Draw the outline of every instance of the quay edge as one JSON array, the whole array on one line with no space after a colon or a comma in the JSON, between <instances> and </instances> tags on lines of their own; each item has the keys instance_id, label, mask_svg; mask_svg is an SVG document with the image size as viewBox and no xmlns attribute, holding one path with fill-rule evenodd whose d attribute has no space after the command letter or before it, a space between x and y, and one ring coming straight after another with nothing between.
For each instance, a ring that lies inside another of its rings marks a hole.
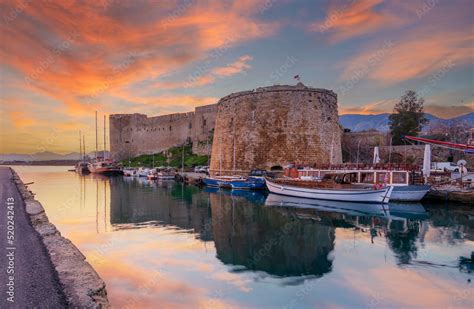
<instances>
[{"instance_id":1,"label":"quay edge","mask_svg":"<svg viewBox=\"0 0 474 309\"><path fill-rule=\"evenodd\" d=\"M86 258L72 242L61 235L59 231L49 220L40 202L36 200L15 171L11 169L13 175L13 179L25 204L26 211L33 227L39 235L45 247L57 274L68 304L69 308L110 308L105 283L93 268L86 260Z\"/></svg>"}]
</instances>

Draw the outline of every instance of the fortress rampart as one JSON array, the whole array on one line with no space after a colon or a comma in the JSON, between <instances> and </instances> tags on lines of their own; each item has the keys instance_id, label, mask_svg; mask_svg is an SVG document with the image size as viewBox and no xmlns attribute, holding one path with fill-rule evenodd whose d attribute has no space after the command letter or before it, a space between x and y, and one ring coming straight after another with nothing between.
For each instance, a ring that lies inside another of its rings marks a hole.
<instances>
[{"instance_id":1,"label":"fortress rampart","mask_svg":"<svg viewBox=\"0 0 474 309\"><path fill-rule=\"evenodd\" d=\"M182 144L188 142L193 142L193 152L200 154L209 154L211 142L210 139L214 126L217 104L195 108L195 112L181 113L152 117L148 117L142 114L114 114L109 116L110 136L110 150L113 158L118 160L145 154L157 153Z\"/></svg>"},{"instance_id":2,"label":"fortress rampart","mask_svg":"<svg viewBox=\"0 0 474 309\"><path fill-rule=\"evenodd\" d=\"M337 95L329 90L307 87L300 83L295 86L275 86L258 88L254 90L234 93L224 97L216 104L196 108L194 112L182 113L151 117L141 114L118 114L110 115L110 147L113 158L117 160L140 155L160 152L187 142L193 142L193 152L199 154L211 154L211 171L215 173L219 172L223 174L244 173L254 168L270 169L284 166L291 163L338 163L342 162L341 145L341 134L337 106Z\"/></svg>"},{"instance_id":3,"label":"fortress rampart","mask_svg":"<svg viewBox=\"0 0 474 309\"><path fill-rule=\"evenodd\" d=\"M254 90L235 93L222 98L218 103L211 157L211 173L217 173L228 174L236 172L244 173L253 168L271 169L277 167L281 167L294 162L307 163L338 163L342 162L341 145L341 129L339 123L337 104L337 95L332 91L307 87L300 83L295 86L277 86L258 88Z\"/></svg>"}]
</instances>

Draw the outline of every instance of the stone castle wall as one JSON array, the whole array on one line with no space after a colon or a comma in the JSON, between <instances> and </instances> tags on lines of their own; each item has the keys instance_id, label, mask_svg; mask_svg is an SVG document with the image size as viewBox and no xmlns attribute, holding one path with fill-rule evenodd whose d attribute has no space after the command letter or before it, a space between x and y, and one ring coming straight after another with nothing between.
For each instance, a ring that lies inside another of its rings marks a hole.
<instances>
[{"instance_id":1,"label":"stone castle wall","mask_svg":"<svg viewBox=\"0 0 474 309\"><path fill-rule=\"evenodd\" d=\"M187 142L193 142L193 151L198 154L208 154L210 150L209 146L205 146L212 135L216 114L217 105L216 104L196 108L194 112L172 114L168 115L152 117L148 117L142 114L118 114L110 115L109 119L110 133L110 150L113 158L119 160L144 154L148 154L160 152Z\"/></svg>"},{"instance_id":2,"label":"stone castle wall","mask_svg":"<svg viewBox=\"0 0 474 309\"><path fill-rule=\"evenodd\" d=\"M211 158L211 172L216 173L229 174L235 171L244 173L254 168L270 169L276 167L282 167L291 163L338 163L342 162L341 145L341 129L339 123L337 104L337 95L331 91L307 87L300 83L295 86L277 86L258 88L252 91L246 91L232 94L221 99L218 104Z\"/></svg>"}]
</instances>

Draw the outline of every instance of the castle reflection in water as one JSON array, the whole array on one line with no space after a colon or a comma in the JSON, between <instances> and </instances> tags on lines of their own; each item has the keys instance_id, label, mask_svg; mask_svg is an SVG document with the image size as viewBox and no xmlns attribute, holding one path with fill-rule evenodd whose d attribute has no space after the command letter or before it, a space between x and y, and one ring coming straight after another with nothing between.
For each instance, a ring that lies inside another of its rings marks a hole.
<instances>
[{"instance_id":1,"label":"castle reflection in water","mask_svg":"<svg viewBox=\"0 0 474 309\"><path fill-rule=\"evenodd\" d=\"M464 239L474 240L474 225L467 212L448 210L442 208L430 209L429 213L419 204L410 206L409 212L406 205L391 205L389 210L369 204L362 210L343 205L321 204L308 205L308 200L303 199L300 206L296 201L257 192L243 192L211 190L169 182L155 183L140 179L129 179L119 177L102 180L110 182L110 222L115 229L139 228L152 225L167 226L195 234L197 238L203 241L214 241L218 259L225 264L242 266L248 270L265 272L271 275L282 277L297 276L322 276L332 270L334 256L330 253L335 249L336 229L351 230L372 239L376 237L384 237L396 257L399 264L407 264L417 257L417 243L423 242L428 229L428 224L444 228L443 241L454 242Z\"/></svg>"}]
</instances>

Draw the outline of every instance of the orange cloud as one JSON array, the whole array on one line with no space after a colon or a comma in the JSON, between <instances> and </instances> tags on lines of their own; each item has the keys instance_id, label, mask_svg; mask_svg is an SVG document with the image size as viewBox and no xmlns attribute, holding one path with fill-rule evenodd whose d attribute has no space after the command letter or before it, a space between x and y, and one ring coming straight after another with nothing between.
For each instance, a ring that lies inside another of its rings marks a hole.
<instances>
[{"instance_id":1,"label":"orange cloud","mask_svg":"<svg viewBox=\"0 0 474 309\"><path fill-rule=\"evenodd\" d=\"M39 124L38 120L34 119L34 118L29 116L25 113L20 111L11 111L10 114L10 118L11 122L14 126L18 128L28 127Z\"/></svg>"},{"instance_id":2,"label":"orange cloud","mask_svg":"<svg viewBox=\"0 0 474 309\"><path fill-rule=\"evenodd\" d=\"M373 114L388 113L392 112L393 108L397 101L396 99L387 99L385 100L381 100L360 106L339 106L339 114L343 115L346 114Z\"/></svg>"},{"instance_id":3,"label":"orange cloud","mask_svg":"<svg viewBox=\"0 0 474 309\"><path fill-rule=\"evenodd\" d=\"M170 89L189 88L193 88L202 86L210 84L214 82L215 81L215 77L211 75L204 75L198 77L194 79L190 79L189 81L179 82L161 82L156 84L155 87L161 89Z\"/></svg>"},{"instance_id":4,"label":"orange cloud","mask_svg":"<svg viewBox=\"0 0 474 309\"><path fill-rule=\"evenodd\" d=\"M309 27L311 31L323 33L329 33L330 39L333 43L375 32L383 28L398 26L405 22L401 18L387 11L376 10L381 3L385 2L382 0L363 0L359 1L349 1L348 3L338 4L332 3L328 10L326 20L313 23Z\"/></svg>"},{"instance_id":5,"label":"orange cloud","mask_svg":"<svg viewBox=\"0 0 474 309\"><path fill-rule=\"evenodd\" d=\"M102 106L101 99L104 94L112 93L124 85L169 73L204 57L206 53L219 48L226 49L243 42L270 35L278 28L278 24L259 20L256 16L258 12L253 12L245 6L214 2L208 3L194 2L179 12L176 4L164 4L156 5L152 2L113 2L113 5L104 6L91 2L84 3L64 1L43 3L33 1L27 3L13 21L0 24L0 32L3 42L0 47L0 64L20 73L24 77L17 85L28 91L39 92L65 104L69 114L88 114L91 110ZM3 6L7 12L16 8L16 1L5 1ZM248 1L248 6L258 6L260 1ZM200 78L199 83L209 83L210 79Z\"/></svg>"},{"instance_id":6,"label":"orange cloud","mask_svg":"<svg viewBox=\"0 0 474 309\"><path fill-rule=\"evenodd\" d=\"M432 31L425 30L421 31L417 31L399 41L395 41L389 52L384 55L382 59L369 70L366 77L370 79L386 83L392 83L425 76L432 74L433 78L438 74L447 74L451 70L464 64L472 62L472 45L474 36L470 34L452 32L434 33ZM350 78L353 72L369 59L374 52L374 48L370 48L350 60L343 74L344 79ZM430 79L425 82L429 83Z\"/></svg>"},{"instance_id":7,"label":"orange cloud","mask_svg":"<svg viewBox=\"0 0 474 309\"><path fill-rule=\"evenodd\" d=\"M246 70L250 68L251 66L247 63L252 60L254 58L248 55L246 55L241 57L236 61L235 62L224 67L215 68L212 72L216 75L221 76L229 76L237 74Z\"/></svg>"},{"instance_id":8,"label":"orange cloud","mask_svg":"<svg viewBox=\"0 0 474 309\"><path fill-rule=\"evenodd\" d=\"M222 67L217 67L210 70L210 72L206 72L206 68L197 70L192 74L184 81L176 82L161 82L156 84L155 87L162 89L194 88L210 84L214 82L217 77L226 77L230 76L235 75L251 68L251 66L247 63L254 58L249 55L244 55L232 63Z\"/></svg>"}]
</instances>

